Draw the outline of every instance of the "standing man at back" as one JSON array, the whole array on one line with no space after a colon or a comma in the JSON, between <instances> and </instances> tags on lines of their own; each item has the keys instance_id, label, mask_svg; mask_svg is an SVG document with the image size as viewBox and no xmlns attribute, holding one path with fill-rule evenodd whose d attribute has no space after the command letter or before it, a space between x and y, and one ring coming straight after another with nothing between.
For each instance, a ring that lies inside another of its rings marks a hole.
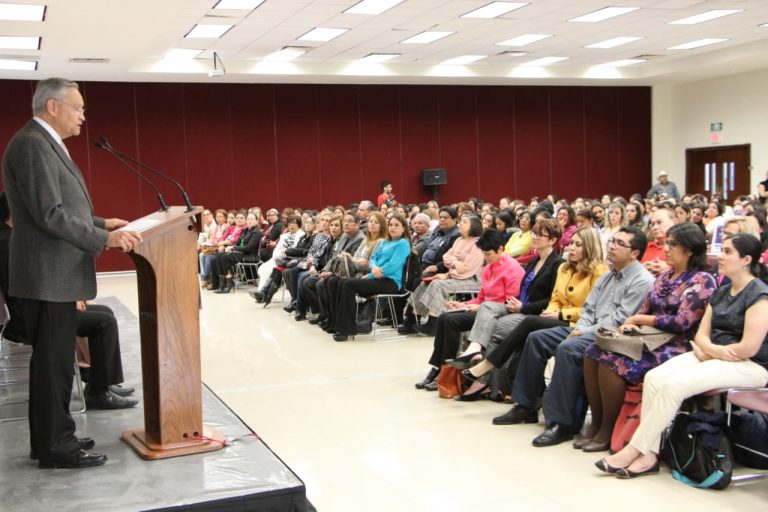
<instances>
[{"instance_id":1,"label":"standing man at back","mask_svg":"<svg viewBox=\"0 0 768 512\"><path fill-rule=\"evenodd\" d=\"M69 155L63 140L79 135L85 116L84 102L76 83L60 78L52 78L38 82L32 101L33 119L14 135L7 148L3 160L3 179L14 223L10 244L9 293L24 302L25 322L33 348L30 370L29 425L32 458L39 458L39 468L82 468L104 464L107 456L86 451L94 446L94 440L75 437L75 424L69 412L69 404L74 372L73 363L77 327L75 302L93 298L96 294L95 258L104 248L114 248L129 252L142 240L138 233L120 230L127 222L120 219L103 219L95 216L83 176Z\"/></svg>"}]
</instances>

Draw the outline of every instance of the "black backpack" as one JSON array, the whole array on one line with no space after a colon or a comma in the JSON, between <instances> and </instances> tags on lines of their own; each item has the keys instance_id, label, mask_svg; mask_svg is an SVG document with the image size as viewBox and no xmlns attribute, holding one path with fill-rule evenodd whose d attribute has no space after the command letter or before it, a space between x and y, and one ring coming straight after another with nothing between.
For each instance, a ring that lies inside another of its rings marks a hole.
<instances>
[{"instance_id":1,"label":"black backpack","mask_svg":"<svg viewBox=\"0 0 768 512\"><path fill-rule=\"evenodd\" d=\"M670 466L675 479L693 487L723 490L730 484L733 470L733 455L730 441L725 433L727 414L722 412L678 413L664 443L663 457L666 464Z\"/></svg>"},{"instance_id":2,"label":"black backpack","mask_svg":"<svg viewBox=\"0 0 768 512\"><path fill-rule=\"evenodd\" d=\"M768 469L768 415L752 411L742 411L741 413L732 415L731 433L734 445L734 455L737 462L748 467L760 469Z\"/></svg>"}]
</instances>

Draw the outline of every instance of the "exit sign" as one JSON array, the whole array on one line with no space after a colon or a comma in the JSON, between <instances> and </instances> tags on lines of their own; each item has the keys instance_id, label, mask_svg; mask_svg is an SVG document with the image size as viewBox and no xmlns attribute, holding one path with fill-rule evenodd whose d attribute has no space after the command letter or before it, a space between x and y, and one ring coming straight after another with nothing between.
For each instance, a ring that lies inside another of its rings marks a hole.
<instances>
[{"instance_id":1,"label":"exit sign","mask_svg":"<svg viewBox=\"0 0 768 512\"><path fill-rule=\"evenodd\" d=\"M723 123L721 122L710 123L710 131L713 132L721 132L723 129Z\"/></svg>"}]
</instances>

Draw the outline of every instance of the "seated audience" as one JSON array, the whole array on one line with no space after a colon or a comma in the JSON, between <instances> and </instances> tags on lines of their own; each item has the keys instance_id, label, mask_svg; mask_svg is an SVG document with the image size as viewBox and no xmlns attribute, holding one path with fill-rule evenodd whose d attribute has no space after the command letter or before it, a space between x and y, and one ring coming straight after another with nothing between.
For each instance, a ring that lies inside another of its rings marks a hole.
<instances>
[{"instance_id":1,"label":"seated audience","mask_svg":"<svg viewBox=\"0 0 768 512\"><path fill-rule=\"evenodd\" d=\"M594 340L597 329L602 327L613 328L619 327L627 318L636 312L652 285L653 277L639 262L647 243L645 235L636 228L624 227L610 240L608 257L613 269L602 275L587 298L575 327L556 327L533 332L526 340L513 387L514 406L508 413L494 419L494 424L538 423L536 404L545 391L544 371L548 358L555 357L555 366L551 381L543 400L546 430L533 440L533 445L539 447L552 446L571 439L581 428L586 408L580 398L583 382L582 362L585 350Z\"/></svg>"},{"instance_id":2,"label":"seated audience","mask_svg":"<svg viewBox=\"0 0 768 512\"><path fill-rule=\"evenodd\" d=\"M531 228L533 224L532 219L532 214L527 210L522 210L517 217L520 230L512 234L505 246L505 253L514 258L527 254L531 250L532 238Z\"/></svg>"},{"instance_id":3,"label":"seated audience","mask_svg":"<svg viewBox=\"0 0 768 512\"><path fill-rule=\"evenodd\" d=\"M317 273L317 269L325 265L329 256L329 251L335 242L341 235L341 218L332 217L330 213L320 213L316 222L316 231L309 251L305 260L294 267L286 270L283 274L283 278L292 301L288 304L288 309L282 308L287 312L293 312L299 295L300 285L306 278Z\"/></svg>"},{"instance_id":4,"label":"seated audience","mask_svg":"<svg viewBox=\"0 0 768 512\"><path fill-rule=\"evenodd\" d=\"M636 227L642 230L645 229L644 208L641 202L637 201L631 201L626 205L627 225Z\"/></svg>"},{"instance_id":5,"label":"seated audience","mask_svg":"<svg viewBox=\"0 0 768 512\"><path fill-rule=\"evenodd\" d=\"M737 234L726 239L718 259L719 272L730 278L731 283L716 290L711 297L695 337L691 342L692 350L671 359L646 373L642 401L641 421L629 444L619 452L595 463L600 470L625 479L658 472L661 437L685 399L718 388L765 386L768 380L768 286L764 281L768 275L768 271L759 261L761 250L760 242L753 235Z\"/></svg>"},{"instance_id":6,"label":"seated audience","mask_svg":"<svg viewBox=\"0 0 768 512\"><path fill-rule=\"evenodd\" d=\"M287 217L286 222L287 229L285 233L281 234L270 259L264 262L259 266L258 271L259 283L255 292L251 292L253 296L264 294L270 284L275 283L270 278L274 269L279 266L284 266L287 262L286 250L295 247L305 235L301 228L301 219L298 215L292 214Z\"/></svg>"},{"instance_id":7,"label":"seated audience","mask_svg":"<svg viewBox=\"0 0 768 512\"><path fill-rule=\"evenodd\" d=\"M510 210L506 209L499 212L496 219L496 229L502 234L505 246L514 232L520 230L514 224L514 213Z\"/></svg>"},{"instance_id":8,"label":"seated audience","mask_svg":"<svg viewBox=\"0 0 768 512\"><path fill-rule=\"evenodd\" d=\"M725 220L723 215L726 209L720 201L711 201L708 205L702 222L707 232L710 237L717 227L722 226Z\"/></svg>"},{"instance_id":9,"label":"seated audience","mask_svg":"<svg viewBox=\"0 0 768 512\"><path fill-rule=\"evenodd\" d=\"M433 336L437 318L446 308L445 304L449 296L457 292L473 292L479 289L479 279L483 263L482 251L477 247L476 242L483 231L480 219L477 215L471 213L462 215L459 227L460 236L443 256L443 262L447 272L438 273L422 281L413 292L409 299L415 314L421 317L428 316L428 321L423 325L419 327L419 331L425 334Z\"/></svg>"},{"instance_id":10,"label":"seated audience","mask_svg":"<svg viewBox=\"0 0 768 512\"><path fill-rule=\"evenodd\" d=\"M423 213L418 213L411 219L412 241L412 251L420 258L421 258L425 250L430 239L431 233L429 229L430 221L429 216Z\"/></svg>"},{"instance_id":11,"label":"seated audience","mask_svg":"<svg viewBox=\"0 0 768 512\"><path fill-rule=\"evenodd\" d=\"M351 278L343 281L340 288L333 339L338 342L346 341L350 335L356 335L357 324L355 298L357 294L364 297L380 294L397 294L402 288L403 270L407 259L411 254L410 236L406 219L396 214L389 220L387 240L381 242L370 260L370 273L361 278Z\"/></svg>"},{"instance_id":12,"label":"seated audience","mask_svg":"<svg viewBox=\"0 0 768 512\"><path fill-rule=\"evenodd\" d=\"M223 251L216 254L212 262L212 287L217 288L215 293L229 293L234 287L233 271L236 264L240 262L248 262L253 263L259 260L258 251L262 236L257 224L256 214L250 213L247 216L246 225L235 244L226 247ZM239 212L237 218L242 217Z\"/></svg>"},{"instance_id":13,"label":"seated audience","mask_svg":"<svg viewBox=\"0 0 768 512\"><path fill-rule=\"evenodd\" d=\"M668 265L666 261L666 252L664 244L668 230L675 224L676 219L674 210L667 208L659 208L651 214L650 227L653 236L653 240L649 242L641 262L649 272L655 276L659 275L668 269Z\"/></svg>"},{"instance_id":14,"label":"seated audience","mask_svg":"<svg viewBox=\"0 0 768 512\"><path fill-rule=\"evenodd\" d=\"M604 350L593 344L586 350L584 362L584 381L591 412L592 421L582 437L578 435L573 447L589 452L603 451L609 448L613 428L623 402L627 384L636 385L642 382L645 374L653 368L678 355L690 350L689 340L693 337L706 307L708 299L716 287L715 280L706 270L706 240L700 229L689 222L671 226L664 241L669 269L659 275L640 309L625 320L619 331L635 330L642 326L650 326L663 331L676 334L669 341L651 351L644 349L640 360L635 360L625 355Z\"/></svg>"},{"instance_id":15,"label":"seated audience","mask_svg":"<svg viewBox=\"0 0 768 512\"><path fill-rule=\"evenodd\" d=\"M273 209L268 210L266 218L268 224L262 228L262 232L263 236L260 243L259 257L262 262L268 261L271 257L273 251L276 246L280 236L282 234L284 225L277 209L271 208Z\"/></svg>"},{"instance_id":16,"label":"seated audience","mask_svg":"<svg viewBox=\"0 0 768 512\"><path fill-rule=\"evenodd\" d=\"M601 232L601 235L604 241L605 247L605 252L607 255L608 248L607 246L608 240L612 239L614 234L618 232L623 227L628 226L625 207L619 202L613 203L607 208L607 217L605 221L605 225Z\"/></svg>"},{"instance_id":17,"label":"seated audience","mask_svg":"<svg viewBox=\"0 0 768 512\"><path fill-rule=\"evenodd\" d=\"M215 215L216 225L210 235L202 245L200 257L201 287L206 290L210 284L212 258L218 251L219 245L225 238L230 226L227 222L227 212L223 209L217 209ZM234 214L232 217L234 223Z\"/></svg>"},{"instance_id":18,"label":"seated audience","mask_svg":"<svg viewBox=\"0 0 768 512\"><path fill-rule=\"evenodd\" d=\"M567 248L570 243L571 238L578 228L576 221L576 214L573 208L569 206L562 206L558 208L556 217L562 231L562 235L558 243L557 252L561 254Z\"/></svg>"}]
</instances>

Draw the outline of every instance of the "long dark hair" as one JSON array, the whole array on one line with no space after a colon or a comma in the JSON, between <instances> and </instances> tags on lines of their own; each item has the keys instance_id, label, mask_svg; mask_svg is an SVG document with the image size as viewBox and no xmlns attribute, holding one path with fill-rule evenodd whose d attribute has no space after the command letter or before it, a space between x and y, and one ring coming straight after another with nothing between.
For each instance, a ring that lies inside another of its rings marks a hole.
<instances>
[{"instance_id":1,"label":"long dark hair","mask_svg":"<svg viewBox=\"0 0 768 512\"><path fill-rule=\"evenodd\" d=\"M692 223L688 222L676 224L669 228L666 234L668 238L672 237L682 248L691 253L688 262L688 270L704 270L708 269L706 252L707 250L707 243L706 238L700 228Z\"/></svg>"},{"instance_id":2,"label":"long dark hair","mask_svg":"<svg viewBox=\"0 0 768 512\"><path fill-rule=\"evenodd\" d=\"M768 276L768 270L765 265L761 263L760 259L762 251L762 247L759 239L751 234L738 233L727 238L741 257L751 256L751 261L749 271L753 276L766 282Z\"/></svg>"}]
</instances>

